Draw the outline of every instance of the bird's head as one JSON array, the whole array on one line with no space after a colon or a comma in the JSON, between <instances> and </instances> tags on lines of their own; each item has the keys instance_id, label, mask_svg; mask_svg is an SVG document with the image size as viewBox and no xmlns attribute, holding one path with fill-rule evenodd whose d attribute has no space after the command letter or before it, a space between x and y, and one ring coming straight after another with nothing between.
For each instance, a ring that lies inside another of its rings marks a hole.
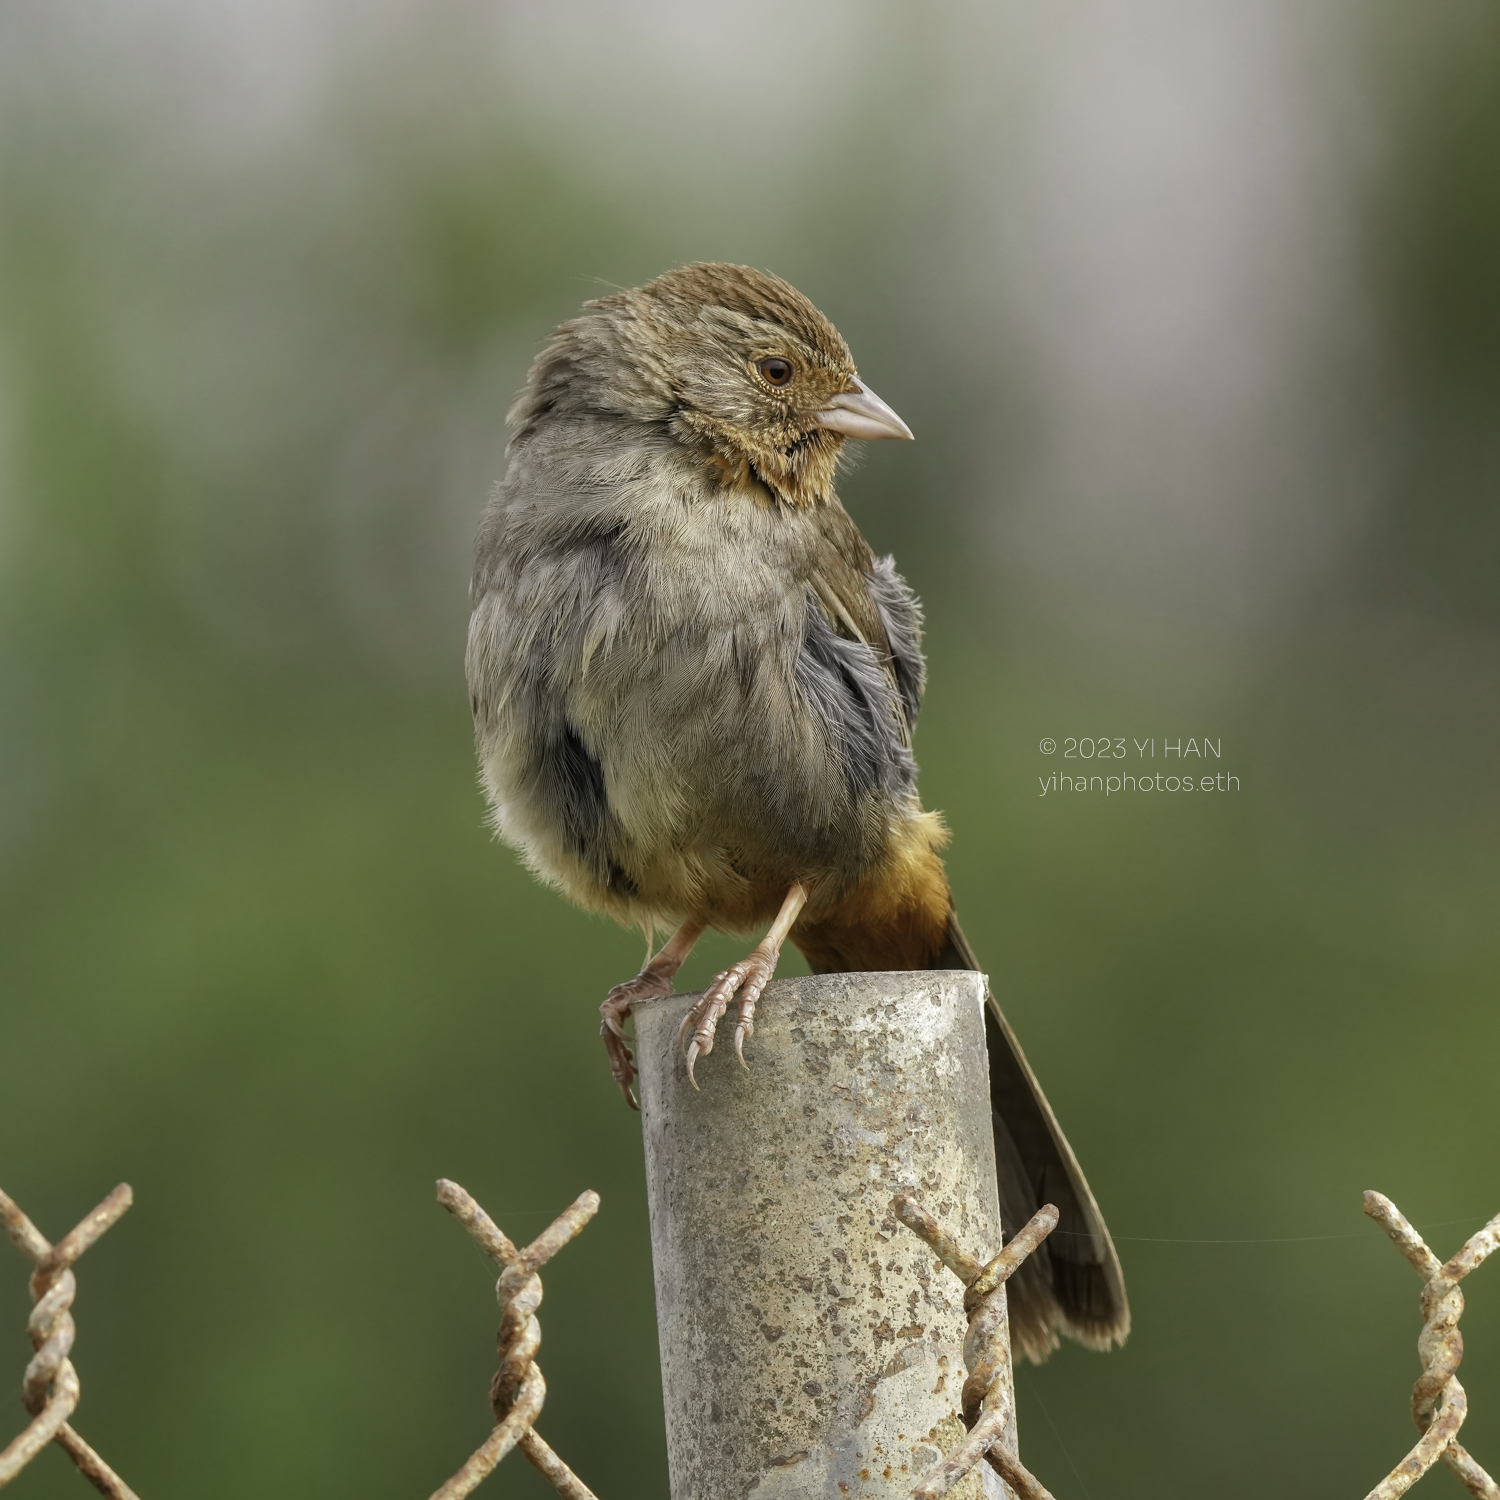
<instances>
[{"instance_id":1,"label":"bird's head","mask_svg":"<svg viewBox=\"0 0 1500 1500\"><path fill-rule=\"evenodd\" d=\"M665 425L723 484L755 486L792 505L809 505L828 498L844 438L912 438L910 430L895 412L858 379L849 349L833 325L802 294L775 276L731 264L696 264L669 272L644 286L596 301L562 330L538 359L516 414L523 426L546 410L583 407Z\"/></svg>"}]
</instances>

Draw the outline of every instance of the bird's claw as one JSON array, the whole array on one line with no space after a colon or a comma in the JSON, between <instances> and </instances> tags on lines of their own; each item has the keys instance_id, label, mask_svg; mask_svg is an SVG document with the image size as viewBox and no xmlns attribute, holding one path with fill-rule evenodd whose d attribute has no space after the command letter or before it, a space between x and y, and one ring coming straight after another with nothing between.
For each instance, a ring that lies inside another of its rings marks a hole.
<instances>
[{"instance_id":1,"label":"bird's claw","mask_svg":"<svg viewBox=\"0 0 1500 1500\"><path fill-rule=\"evenodd\" d=\"M740 964L716 976L713 982L686 1015L679 1031L679 1042L684 1054L689 1082L696 1089L695 1065L698 1058L713 1051L716 1027L742 978Z\"/></svg>"},{"instance_id":2,"label":"bird's claw","mask_svg":"<svg viewBox=\"0 0 1500 1500\"><path fill-rule=\"evenodd\" d=\"M620 1018L629 1011L629 1004L616 1005L616 992L620 987L615 988L601 1007L601 1035L607 1032L624 1040L626 1035Z\"/></svg>"},{"instance_id":3,"label":"bird's claw","mask_svg":"<svg viewBox=\"0 0 1500 1500\"><path fill-rule=\"evenodd\" d=\"M679 1032L679 1040L686 1060L688 1080L696 1090L695 1065L699 1057L713 1051L716 1028L732 1000L737 999L737 1014L733 1042L735 1055L743 1069L750 1071L743 1052L744 1042L754 1035L753 1018L757 1002L774 971L777 955L758 951L719 974L685 1016Z\"/></svg>"},{"instance_id":4,"label":"bird's claw","mask_svg":"<svg viewBox=\"0 0 1500 1500\"><path fill-rule=\"evenodd\" d=\"M600 1008L600 1033L606 1046L611 1072L628 1106L639 1111L639 1104L632 1086L636 1077L633 1056L623 1024L635 1003L672 994L670 981L651 971L648 965L634 980L612 987Z\"/></svg>"},{"instance_id":5,"label":"bird's claw","mask_svg":"<svg viewBox=\"0 0 1500 1500\"><path fill-rule=\"evenodd\" d=\"M610 1029L601 1023L601 1034L605 1041L611 1073L621 1091L627 1105L634 1110L639 1110L639 1105L632 1087L635 1077L632 1051L618 1028Z\"/></svg>"}]
</instances>

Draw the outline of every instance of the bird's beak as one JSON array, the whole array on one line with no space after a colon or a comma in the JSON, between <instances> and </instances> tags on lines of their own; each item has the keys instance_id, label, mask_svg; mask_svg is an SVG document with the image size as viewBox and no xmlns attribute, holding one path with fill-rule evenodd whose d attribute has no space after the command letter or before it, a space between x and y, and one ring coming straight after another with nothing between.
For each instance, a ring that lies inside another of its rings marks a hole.
<instances>
[{"instance_id":1,"label":"bird's beak","mask_svg":"<svg viewBox=\"0 0 1500 1500\"><path fill-rule=\"evenodd\" d=\"M866 439L896 438L910 440L915 436L894 410L860 380L853 378L854 390L836 394L825 408L815 413L815 421L822 427L848 436Z\"/></svg>"}]
</instances>

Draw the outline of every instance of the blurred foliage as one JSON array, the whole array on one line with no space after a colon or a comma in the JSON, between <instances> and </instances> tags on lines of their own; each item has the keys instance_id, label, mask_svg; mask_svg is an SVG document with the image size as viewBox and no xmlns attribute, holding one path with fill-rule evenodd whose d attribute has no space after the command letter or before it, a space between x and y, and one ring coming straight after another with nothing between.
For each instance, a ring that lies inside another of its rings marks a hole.
<instances>
[{"instance_id":1,"label":"blurred foliage","mask_svg":"<svg viewBox=\"0 0 1500 1500\"><path fill-rule=\"evenodd\" d=\"M1398 68L1391 172L1379 195L1379 233L1372 237L1370 258L1387 313L1385 324L1399 401L1388 526L1376 549L1375 588L1416 607L1491 628L1500 620L1500 510L1494 503L1500 466L1495 414L1500 401L1500 160L1500 16L1480 7L1445 6L1435 27L1412 26L1410 16L1395 19L1390 30L1425 66Z\"/></svg>"},{"instance_id":2,"label":"blurred foliage","mask_svg":"<svg viewBox=\"0 0 1500 1500\"><path fill-rule=\"evenodd\" d=\"M1226 546L1259 608L1236 614L1113 551L1117 598L1082 609L1094 566L1081 531L1024 543L1026 477L1073 401L1024 313L1046 290L983 239L981 192L997 184L1001 243L1026 219L1013 144L1040 135L1025 85L1001 146L973 125L992 87L894 8L839 78L821 75L827 128L752 119L726 182L681 116L704 86L687 68L632 95L661 149L632 155L633 114L537 118L518 74L557 79L561 53L486 61L479 7L441 7L380 42L339 38L311 105L249 140L193 127L174 75L131 92L43 9L12 34L0 176L0 1182L55 1236L123 1178L137 1207L80 1268L81 1428L143 1495L427 1494L481 1439L492 1350L491 1274L431 1198L436 1176L456 1177L520 1240L591 1185L603 1213L546 1273L544 1432L606 1500L664 1493L665 1470L638 1124L620 1108L594 1031L598 998L639 962L638 942L540 891L483 830L461 676L467 536L503 460L503 412L537 343L585 297L697 256L768 263L816 297L922 441L863 456L844 493L879 549L894 549L928 603L932 684L918 739L926 800L948 813L958 905L1121 1239L1137 1332L1108 1359L1069 1350L1019 1377L1027 1461L1060 1495L1263 1494L1361 1494L1408 1446L1418 1281L1358 1208L1362 1188L1387 1191L1445 1254L1500 1205L1493 1111L1497 1021L1496 565L1500 344L1500 33L1483 7L1454 3L1362 14L1355 91L1370 132L1347 151L1349 257L1354 327L1285 356L1277 388L1331 390L1256 448L1252 490L1275 490L1283 444L1312 452L1301 503L1337 540L1294 589L1271 584L1288 541L1269 523ZM1043 735L1216 737L1244 790L1218 799L1037 796ZM1486 1269L1468 1289L1469 1446L1500 1463L1500 1290ZM0 1380L25 1368L26 1288L19 1261L0 1280ZM1180 478L1181 454L1140 433L1117 503ZM22 1498L80 1493L66 1460L50 1452L13 1487ZM1125 511L1144 553L1169 550L1183 517ZM952 9L948 41L999 58L975 11ZM1044 76L1062 42L1023 30L1017 49ZM494 1492L551 1493L514 1458ZM700 983L736 944L713 938L684 977ZM1225 508L1214 472L1191 473L1205 516Z\"/></svg>"}]
</instances>

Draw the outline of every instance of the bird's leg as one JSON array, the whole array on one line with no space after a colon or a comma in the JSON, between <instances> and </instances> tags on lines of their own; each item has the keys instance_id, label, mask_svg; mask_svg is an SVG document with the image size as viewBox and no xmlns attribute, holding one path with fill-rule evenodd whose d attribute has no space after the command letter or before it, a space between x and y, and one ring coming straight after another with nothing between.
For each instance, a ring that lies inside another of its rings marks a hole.
<instances>
[{"instance_id":1,"label":"bird's leg","mask_svg":"<svg viewBox=\"0 0 1500 1500\"><path fill-rule=\"evenodd\" d=\"M799 882L792 885L771 928L750 955L719 975L685 1016L679 1038L685 1052L689 1081L697 1088L694 1069L697 1058L712 1051L716 1026L733 998L738 994L734 1047L741 1066L745 1066L742 1043L753 1034L753 1018L758 999L775 972L783 942L808 898L807 888Z\"/></svg>"},{"instance_id":2,"label":"bird's leg","mask_svg":"<svg viewBox=\"0 0 1500 1500\"><path fill-rule=\"evenodd\" d=\"M631 1108L639 1108L631 1087L635 1077L632 1054L622 1025L636 1002L672 994L672 980L703 931L705 924L689 922L683 924L634 979L613 987L601 1007L601 1035L605 1042L612 1074Z\"/></svg>"}]
</instances>

